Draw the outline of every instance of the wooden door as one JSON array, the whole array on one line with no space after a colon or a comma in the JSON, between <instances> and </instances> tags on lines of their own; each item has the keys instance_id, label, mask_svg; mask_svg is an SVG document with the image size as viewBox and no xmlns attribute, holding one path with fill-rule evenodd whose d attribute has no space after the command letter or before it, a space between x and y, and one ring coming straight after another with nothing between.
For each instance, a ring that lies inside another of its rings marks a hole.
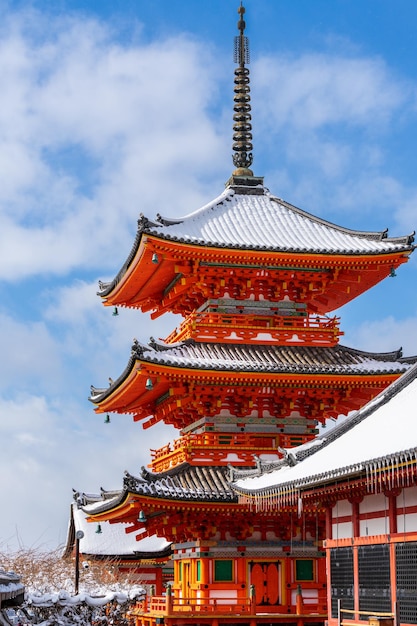
<instances>
[{"instance_id":1,"label":"wooden door","mask_svg":"<svg viewBox=\"0 0 417 626\"><path fill-rule=\"evenodd\" d=\"M265 606L271 606L280 604L280 575L279 571L280 561L255 561L250 563L250 584L254 585L255 589L255 595L256 605Z\"/></svg>"},{"instance_id":2,"label":"wooden door","mask_svg":"<svg viewBox=\"0 0 417 626\"><path fill-rule=\"evenodd\" d=\"M181 591L180 595L182 599L182 604L189 602L190 598L190 561L182 561L181 566L182 566L181 585Z\"/></svg>"}]
</instances>

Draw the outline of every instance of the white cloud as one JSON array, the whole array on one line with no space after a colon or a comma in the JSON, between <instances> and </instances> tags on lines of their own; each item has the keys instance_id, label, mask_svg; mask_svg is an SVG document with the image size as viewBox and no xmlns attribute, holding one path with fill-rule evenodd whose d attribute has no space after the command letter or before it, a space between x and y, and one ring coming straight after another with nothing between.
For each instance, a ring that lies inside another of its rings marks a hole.
<instances>
[{"instance_id":1,"label":"white cloud","mask_svg":"<svg viewBox=\"0 0 417 626\"><path fill-rule=\"evenodd\" d=\"M16 320L5 314L0 314L0 353L2 357L0 361L0 377L2 382L1 386L4 393L13 388L17 388L21 390L39 388L45 391L50 390L63 383L63 375L62 358L57 341L52 337L46 324L42 321L23 322Z\"/></svg>"},{"instance_id":2,"label":"white cloud","mask_svg":"<svg viewBox=\"0 0 417 626\"><path fill-rule=\"evenodd\" d=\"M324 54L305 54L296 58L288 57L266 57L256 64L257 90L262 90L261 108L263 121L273 128L281 128L288 125L292 128L311 130L334 124L370 126L388 122L394 112L411 97L411 87L404 82L392 76L383 60L375 58L345 57L340 55Z\"/></svg>"},{"instance_id":3,"label":"white cloud","mask_svg":"<svg viewBox=\"0 0 417 626\"><path fill-rule=\"evenodd\" d=\"M139 473L140 466L149 463L149 448L159 448L162 439L174 437L174 430L162 425L150 431L142 431L140 424L133 423L129 416L115 416L110 424L103 424L103 416L95 416L68 401L64 402L57 397L53 402L41 396L22 395L11 400L0 400L0 439L8 443L2 447L1 463L2 485L2 501L8 504L2 507L0 550L7 549L14 550L19 547L53 548L65 542L72 488L98 494L102 485L106 489L121 489L124 469Z\"/></svg>"},{"instance_id":4,"label":"white cloud","mask_svg":"<svg viewBox=\"0 0 417 626\"><path fill-rule=\"evenodd\" d=\"M380 319L367 321L359 325L355 330L355 345L361 347L361 349L382 352L403 348L404 355L408 356L417 354L417 313L402 319L396 319L393 315L388 315Z\"/></svg>"},{"instance_id":5,"label":"white cloud","mask_svg":"<svg viewBox=\"0 0 417 626\"><path fill-rule=\"evenodd\" d=\"M64 273L87 262L99 265L109 249L127 248L127 233L140 210L170 213L189 198L190 204L203 198L197 187L188 191L186 182L203 170L211 177L216 174L221 140L210 118L210 98L216 100L213 63L200 63L208 54L194 42L180 37L157 44L122 45L108 28L92 20L61 19L47 24L43 15L31 13L35 25L30 29L23 16L17 16L9 33L4 32L0 47L0 88L3 95L0 116L0 164L7 180L0 190L0 227L7 244L0 249L0 264L3 279L10 280L40 273ZM42 38L36 36L41 28Z\"/></svg>"}]
</instances>

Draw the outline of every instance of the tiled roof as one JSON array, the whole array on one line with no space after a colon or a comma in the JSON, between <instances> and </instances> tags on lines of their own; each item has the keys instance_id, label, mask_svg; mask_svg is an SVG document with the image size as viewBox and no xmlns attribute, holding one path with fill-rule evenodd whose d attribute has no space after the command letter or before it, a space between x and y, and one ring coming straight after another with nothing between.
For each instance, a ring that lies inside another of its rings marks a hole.
<instances>
[{"instance_id":1,"label":"tiled roof","mask_svg":"<svg viewBox=\"0 0 417 626\"><path fill-rule=\"evenodd\" d=\"M130 492L157 497L185 500L213 501L217 502L232 501L236 498L228 485L229 471L227 467L205 466L191 466L186 463L171 470L154 474L142 468L141 477L137 478L125 472L124 485Z\"/></svg>"},{"instance_id":2,"label":"tiled roof","mask_svg":"<svg viewBox=\"0 0 417 626\"><path fill-rule=\"evenodd\" d=\"M113 281L106 283L99 281L99 296L106 297L120 281L138 252L142 236L146 234L153 235L161 239L193 245L248 250L270 251L275 253L363 255L386 254L413 250L414 233L405 236L390 238L387 230L372 232L358 231L345 228L324 220L298 208L285 201L273 196L264 186L246 187L240 185L236 187L230 186L218 197L200 209L184 217L176 219L165 218L158 214L156 220L151 220L143 215L139 217L137 234L131 251L125 263Z\"/></svg>"},{"instance_id":3,"label":"tiled roof","mask_svg":"<svg viewBox=\"0 0 417 626\"><path fill-rule=\"evenodd\" d=\"M413 240L412 236L388 238L387 231L375 232L365 232L352 230L341 227L314 216L272 195L265 188L257 189L247 189L247 193L243 193L241 188L229 187L216 199L197 211L177 220L165 219L159 216L159 223L146 221L144 225L144 231L162 238L193 244L237 248L293 252L355 254L367 254L392 252L409 248Z\"/></svg>"},{"instance_id":4,"label":"tiled roof","mask_svg":"<svg viewBox=\"0 0 417 626\"><path fill-rule=\"evenodd\" d=\"M417 466L417 430L415 426L415 409L417 401L417 363L412 368L366 405L331 430L308 444L286 451L287 459L264 468L260 466L257 471L234 470L234 487L240 493L278 493L285 490L294 490L321 484L333 479L347 478L356 474L365 473L371 490L373 473L392 472L394 482L394 469L400 464L413 463Z\"/></svg>"},{"instance_id":5,"label":"tiled roof","mask_svg":"<svg viewBox=\"0 0 417 626\"><path fill-rule=\"evenodd\" d=\"M205 466L193 466L185 463L171 470L161 473L153 474L142 467L141 477L136 477L126 472L123 480L124 488L111 500L102 500L101 505L99 501L83 506L83 510L89 513L97 514L115 506L123 501L128 493L164 499L187 501L224 502L237 502L237 497L229 486L230 471L227 467Z\"/></svg>"},{"instance_id":6,"label":"tiled roof","mask_svg":"<svg viewBox=\"0 0 417 626\"><path fill-rule=\"evenodd\" d=\"M0 568L0 609L3 603L13 601L13 604L21 604L24 599L25 588L21 581L20 576L15 573ZM2 623L6 623L3 620Z\"/></svg>"},{"instance_id":7,"label":"tiled roof","mask_svg":"<svg viewBox=\"0 0 417 626\"><path fill-rule=\"evenodd\" d=\"M74 492L74 501L71 506L71 514L66 544L63 556L71 556L75 543L75 533L79 530L85 534L80 541L80 552L85 556L108 557L115 556L127 558L158 558L167 556L170 552L170 543L163 538L155 536L141 538L135 533L126 533L124 524L114 524L104 521L100 521L100 533L97 533L97 525L87 521L88 516L83 509L96 505L107 506L121 495L121 490L108 492L101 489L101 493L96 495Z\"/></svg>"},{"instance_id":8,"label":"tiled roof","mask_svg":"<svg viewBox=\"0 0 417 626\"><path fill-rule=\"evenodd\" d=\"M400 351L385 353L375 353L362 351L340 345L332 347L314 347L255 345L251 346L235 344L219 344L196 342L189 340L175 344L165 344L151 340L150 345L134 344L131 357L125 370L118 379L105 389L92 387L91 400L95 402L99 401L111 393L131 372L137 360L168 366L189 369L219 370L227 372L280 373L347 375L368 375L386 373L400 374L407 370L417 357L403 358Z\"/></svg>"}]
</instances>

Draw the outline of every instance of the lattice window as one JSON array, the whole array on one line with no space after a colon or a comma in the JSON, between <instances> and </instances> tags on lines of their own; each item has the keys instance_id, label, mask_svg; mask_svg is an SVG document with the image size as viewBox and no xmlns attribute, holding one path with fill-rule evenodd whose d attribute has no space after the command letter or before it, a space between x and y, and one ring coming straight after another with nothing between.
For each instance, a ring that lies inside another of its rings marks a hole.
<instances>
[{"instance_id":1,"label":"lattice window","mask_svg":"<svg viewBox=\"0 0 417 626\"><path fill-rule=\"evenodd\" d=\"M353 591L354 585L353 558L353 550L350 546L345 548L336 548L331 550L330 558L331 578L331 611L333 619L338 617L338 600L340 600L342 608L349 609L354 609L354 603Z\"/></svg>"},{"instance_id":2,"label":"lattice window","mask_svg":"<svg viewBox=\"0 0 417 626\"><path fill-rule=\"evenodd\" d=\"M396 544L396 570L397 599L399 611L399 621L402 623L417 624L417 543L403 543L401 544Z\"/></svg>"},{"instance_id":3,"label":"lattice window","mask_svg":"<svg viewBox=\"0 0 417 626\"><path fill-rule=\"evenodd\" d=\"M385 544L375 545L360 546L358 549L359 583L359 609L362 611L375 611L388 612L392 611L391 598L390 573L390 567L389 546Z\"/></svg>"},{"instance_id":4,"label":"lattice window","mask_svg":"<svg viewBox=\"0 0 417 626\"><path fill-rule=\"evenodd\" d=\"M314 564L312 559L297 559L295 563L296 573L296 581L314 581Z\"/></svg>"}]
</instances>

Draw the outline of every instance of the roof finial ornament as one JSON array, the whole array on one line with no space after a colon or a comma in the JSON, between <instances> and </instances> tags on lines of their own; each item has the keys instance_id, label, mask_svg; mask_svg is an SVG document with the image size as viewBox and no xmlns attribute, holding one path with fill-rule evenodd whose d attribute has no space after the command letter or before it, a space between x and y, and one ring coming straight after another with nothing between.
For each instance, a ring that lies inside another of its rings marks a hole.
<instances>
[{"instance_id":1,"label":"roof finial ornament","mask_svg":"<svg viewBox=\"0 0 417 626\"><path fill-rule=\"evenodd\" d=\"M234 54L234 61L239 65L235 70L234 104L233 147L234 152L233 157L233 162L237 169L233 175L253 176L253 172L249 168L253 162L252 147L252 135L249 75L249 69L244 65L249 63L249 44L248 39L244 34L246 24L243 18L245 11L242 1L238 11L240 17L237 25L240 34L235 37Z\"/></svg>"}]
</instances>

